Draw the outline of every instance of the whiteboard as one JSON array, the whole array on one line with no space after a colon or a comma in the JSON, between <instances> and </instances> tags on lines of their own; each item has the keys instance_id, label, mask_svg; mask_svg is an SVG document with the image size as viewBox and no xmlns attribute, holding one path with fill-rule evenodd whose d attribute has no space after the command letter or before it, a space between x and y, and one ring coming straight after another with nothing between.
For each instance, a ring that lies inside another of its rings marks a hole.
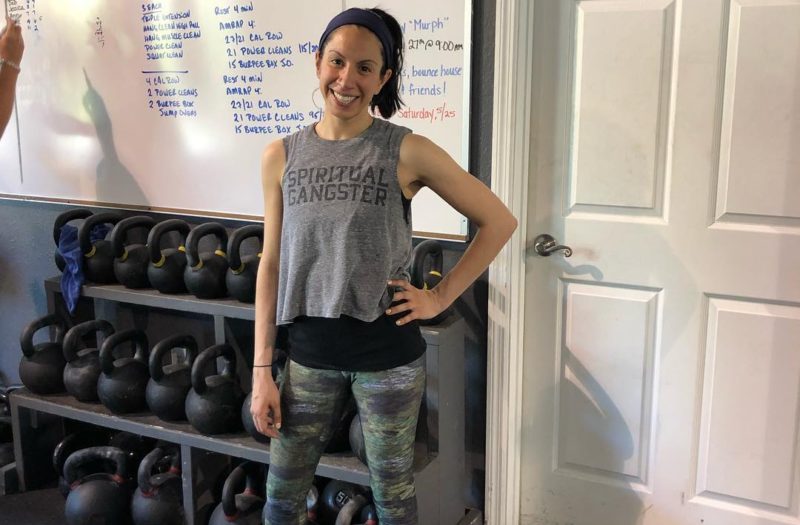
<instances>
[{"instance_id":1,"label":"whiteboard","mask_svg":"<svg viewBox=\"0 0 800 525\"><path fill-rule=\"evenodd\" d=\"M259 220L263 217L259 164L264 145L320 119L321 111L313 58L318 39L328 20L345 7L375 5L362 1L298 0L279 2L268 0L167 0L147 2L100 0L6 0L7 10L23 23L26 51L17 91L18 143L12 148L4 137L0 152L0 167L5 175L16 167L16 177L3 176L1 191L5 196L87 203L197 215ZM467 167L470 8L467 1L391 0L380 4L403 24L407 43L406 72L402 82L406 107L391 120L430 138L451 154L463 167ZM412 200L414 229L418 235L465 240L467 233L467 220L429 190L423 190Z\"/></svg>"}]
</instances>

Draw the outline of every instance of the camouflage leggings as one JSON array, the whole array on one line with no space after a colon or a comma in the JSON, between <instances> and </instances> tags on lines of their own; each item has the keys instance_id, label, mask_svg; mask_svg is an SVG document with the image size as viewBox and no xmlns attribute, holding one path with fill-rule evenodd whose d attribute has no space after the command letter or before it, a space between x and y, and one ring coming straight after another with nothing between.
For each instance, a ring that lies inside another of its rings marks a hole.
<instances>
[{"instance_id":1,"label":"camouflage leggings","mask_svg":"<svg viewBox=\"0 0 800 525\"><path fill-rule=\"evenodd\" d=\"M420 405L425 383L424 355L410 364L379 372L347 372L309 368L292 361L288 361L281 390L282 424L280 439L272 440L267 485L267 525L302 525L306 523L305 499L322 452L331 436L342 409L352 391L361 417L375 505L381 525L413 525L417 523L417 508L413 476L414 441Z\"/></svg>"}]
</instances>

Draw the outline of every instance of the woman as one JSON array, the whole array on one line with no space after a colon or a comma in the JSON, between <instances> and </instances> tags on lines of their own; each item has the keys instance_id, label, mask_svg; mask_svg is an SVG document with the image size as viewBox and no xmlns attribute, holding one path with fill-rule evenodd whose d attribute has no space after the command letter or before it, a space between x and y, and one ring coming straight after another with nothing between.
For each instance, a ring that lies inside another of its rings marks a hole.
<instances>
[{"instance_id":1,"label":"woman","mask_svg":"<svg viewBox=\"0 0 800 525\"><path fill-rule=\"evenodd\" d=\"M387 119L400 107L399 88L403 58L402 30L395 19L381 10L353 8L334 17L323 32L315 60L325 110L320 121L284 139L268 144L262 157L262 180L265 210L263 255L258 271L252 413L258 431L273 438L267 489L268 524L305 523L305 498L321 455L345 401L352 391L361 417L375 505L381 525L418 523L412 465L417 417L425 381L423 357L425 345L415 320L432 318L444 310L484 271L514 231L517 222L508 210L484 185L460 168L448 154L424 137L371 115L371 109ZM426 185L480 228L459 262L433 290L420 290L409 284L407 270L411 248L410 199ZM280 394L270 374L277 325L288 325L290 354Z\"/></svg>"}]
</instances>

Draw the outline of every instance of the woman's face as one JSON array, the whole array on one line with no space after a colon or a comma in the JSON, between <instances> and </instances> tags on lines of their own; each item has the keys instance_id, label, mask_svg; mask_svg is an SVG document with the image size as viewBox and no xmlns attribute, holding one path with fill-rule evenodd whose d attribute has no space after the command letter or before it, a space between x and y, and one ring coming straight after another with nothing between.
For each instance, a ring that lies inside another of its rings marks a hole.
<instances>
[{"instance_id":1,"label":"woman's face","mask_svg":"<svg viewBox=\"0 0 800 525\"><path fill-rule=\"evenodd\" d=\"M350 119L368 112L369 104L392 74L391 69L381 75L383 60L382 47L377 37L368 29L354 25L347 25L339 28L332 33L325 45L323 54L317 54L316 67L321 92L324 96L326 113L344 119Z\"/></svg>"}]
</instances>

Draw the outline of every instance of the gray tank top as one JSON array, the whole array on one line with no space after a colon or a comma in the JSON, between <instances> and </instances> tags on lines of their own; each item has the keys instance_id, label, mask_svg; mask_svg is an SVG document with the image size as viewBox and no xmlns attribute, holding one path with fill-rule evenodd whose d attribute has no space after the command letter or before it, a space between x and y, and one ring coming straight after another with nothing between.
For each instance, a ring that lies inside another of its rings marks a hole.
<instances>
[{"instance_id":1,"label":"gray tank top","mask_svg":"<svg viewBox=\"0 0 800 525\"><path fill-rule=\"evenodd\" d=\"M397 175L397 167L402 139L411 130L377 118L362 134L351 139L333 141L321 139L316 133L313 124L285 138L286 164L282 181L283 201L283 218L280 253L280 266L276 323L288 324L297 316L336 318L345 315L367 322L377 319L392 302L386 279L407 279L411 253L411 216L409 203L402 194Z\"/></svg>"}]
</instances>

